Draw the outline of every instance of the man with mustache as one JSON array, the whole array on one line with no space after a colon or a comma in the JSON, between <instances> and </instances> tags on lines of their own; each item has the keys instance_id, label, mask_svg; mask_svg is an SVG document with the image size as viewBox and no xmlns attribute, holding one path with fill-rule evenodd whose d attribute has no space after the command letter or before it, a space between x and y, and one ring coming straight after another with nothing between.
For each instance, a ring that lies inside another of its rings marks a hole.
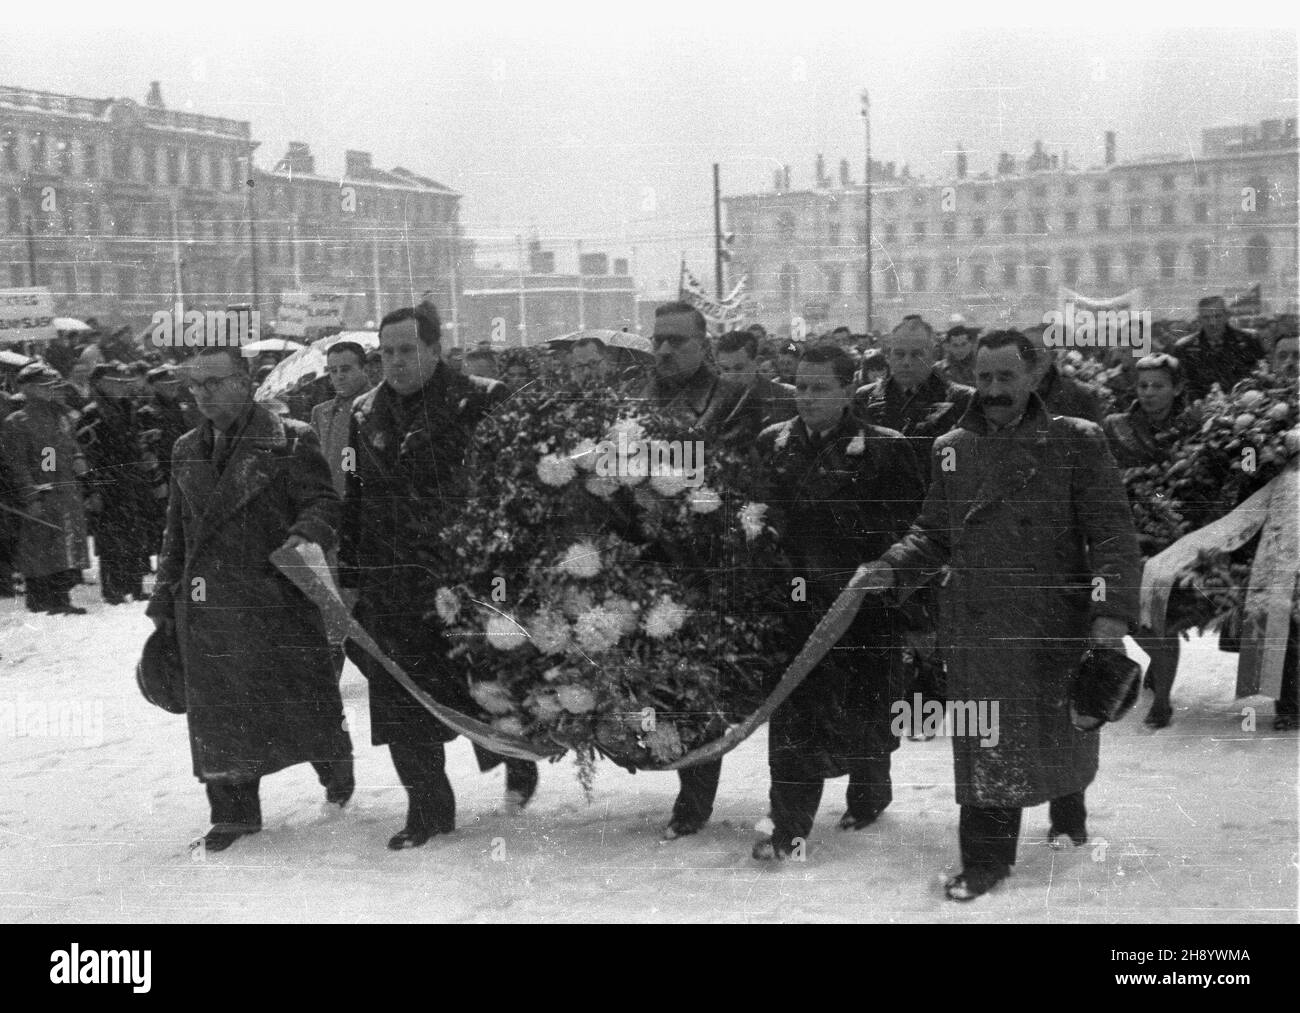
<instances>
[{"instance_id":1,"label":"man with mustache","mask_svg":"<svg viewBox=\"0 0 1300 1013\"><path fill-rule=\"evenodd\" d=\"M936 439L931 456L931 483L921 512L908 534L876 560L861 566L849 586L904 600L946 567L952 575L944 590L948 700L998 704L998 739L991 745L972 734L952 736L962 869L945 884L949 900L971 901L1008 876L1015 861L1023 807L1049 803L1049 843L1082 845L1088 841L1084 792L1099 768L1098 722L1077 717L1070 703L1070 688L1085 648L1092 646L1123 652L1123 636L1136 626L1141 563L1133 522L1121 478L1099 426L1077 418L1050 416L1033 390L1040 350L1020 331L997 331L980 337L976 357L977 397L955 430Z\"/></svg>"}]
</instances>

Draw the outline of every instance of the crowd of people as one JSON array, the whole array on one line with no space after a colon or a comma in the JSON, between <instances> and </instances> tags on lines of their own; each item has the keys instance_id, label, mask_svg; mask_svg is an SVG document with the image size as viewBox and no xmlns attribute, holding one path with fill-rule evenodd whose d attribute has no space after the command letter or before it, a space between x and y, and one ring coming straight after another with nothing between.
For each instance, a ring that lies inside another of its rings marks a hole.
<instances>
[{"instance_id":1,"label":"crowd of people","mask_svg":"<svg viewBox=\"0 0 1300 1013\"><path fill-rule=\"evenodd\" d=\"M444 348L437 309L425 303L383 317L377 351L346 340L328 347L326 374L305 394L259 403L258 370L236 347L201 347L182 365L150 361L121 347L85 371L83 391L69 375L76 362L32 361L15 372L0 431L4 510L0 588L13 595L18 572L29 611L79 615L68 594L89 567L85 534L94 537L102 598L111 605L146 599L145 579L158 563L146 611L182 658L194 771L208 793L212 822L203 846L216 852L261 829L259 779L295 763L312 762L331 804L346 805L356 784L338 684L342 661L317 609L268 560L275 548L320 544L357 619L394 662L450 702L465 698L443 661L448 647L413 594L412 538L435 539L469 481L475 426L501 403L545 391L607 387L680 418L718 442L746 449L786 515L785 552L807 579L815 616L849 586L864 600L850 632L771 719L769 832L753 846L756 861L802 855L828 777L849 776L842 830L866 828L890 805L893 701L995 701L1000 707L999 745L954 737L961 870L945 886L949 898L968 901L997 885L1014 866L1023 808L1047 803L1054 847L1087 842L1086 790L1097 774L1100 717L1076 709L1070 692L1083 645L1101 659L1121 654L1131 633L1151 656L1152 726L1168 725L1178 638L1154 638L1137 626L1142 555L1119 468L1160 460L1163 434L1189 424L1185 408L1216 384L1226 391L1263 362L1294 382L1297 362L1295 321L1279 321L1261 338L1231 327L1221 298L1202 301L1197 330L1180 336L1166 329L1149 357L1117 356L1108 412L1096 386L1071 377L1031 330L981 329L954 319L941 334L919 315L868 341L842 328L805 342L773 342L760 324L710 337L703 316L682 302L658 307L648 358L590 336L561 349ZM445 771L445 743L456 737L365 652L348 650L368 680L373 744L386 745L408 797L407 819L388 847L415 848L455 828L455 795ZM684 768L665 838L697 834L711 817L722 760ZM483 770L505 763L508 806L525 807L538 787L537 765L476 747ZM1295 634L1275 727L1296 727ZM1099 602L1089 591L1100 578L1109 590Z\"/></svg>"}]
</instances>

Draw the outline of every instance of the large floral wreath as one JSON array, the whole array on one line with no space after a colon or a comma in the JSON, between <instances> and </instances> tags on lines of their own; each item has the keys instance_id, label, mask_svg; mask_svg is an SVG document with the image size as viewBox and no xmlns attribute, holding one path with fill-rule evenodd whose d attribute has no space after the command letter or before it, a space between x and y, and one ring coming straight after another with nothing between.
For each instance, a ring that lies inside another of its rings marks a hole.
<instances>
[{"instance_id":1,"label":"large floral wreath","mask_svg":"<svg viewBox=\"0 0 1300 1013\"><path fill-rule=\"evenodd\" d=\"M789 586L766 505L754 497L754 469L745 449L731 449L609 389L517 397L479 426L471 489L455 523L445 533L431 609L454 645L449 657L460 666L486 719L503 734L575 750L586 785L597 752L632 768L661 766L720 736L759 704L790 656L784 637L782 598Z\"/></svg>"}]
</instances>

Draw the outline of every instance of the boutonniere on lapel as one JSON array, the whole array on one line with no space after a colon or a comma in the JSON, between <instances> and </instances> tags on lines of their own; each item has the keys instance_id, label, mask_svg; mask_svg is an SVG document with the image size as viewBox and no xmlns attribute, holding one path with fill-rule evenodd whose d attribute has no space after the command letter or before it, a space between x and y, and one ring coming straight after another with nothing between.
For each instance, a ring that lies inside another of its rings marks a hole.
<instances>
[{"instance_id":1,"label":"boutonniere on lapel","mask_svg":"<svg viewBox=\"0 0 1300 1013\"><path fill-rule=\"evenodd\" d=\"M787 423L781 430L776 438L774 446L777 451L783 451L786 447L789 441L793 426Z\"/></svg>"},{"instance_id":2,"label":"boutonniere on lapel","mask_svg":"<svg viewBox=\"0 0 1300 1013\"><path fill-rule=\"evenodd\" d=\"M859 432L848 445L845 452L850 456L861 456L865 449L865 438L863 432Z\"/></svg>"},{"instance_id":3,"label":"boutonniere on lapel","mask_svg":"<svg viewBox=\"0 0 1300 1013\"><path fill-rule=\"evenodd\" d=\"M458 404L457 408L458 412L463 412L466 407L468 403L468 397L461 399Z\"/></svg>"},{"instance_id":4,"label":"boutonniere on lapel","mask_svg":"<svg viewBox=\"0 0 1300 1013\"><path fill-rule=\"evenodd\" d=\"M370 441L372 447L376 450L381 452L387 449L389 441L387 433L381 430L374 433Z\"/></svg>"}]
</instances>

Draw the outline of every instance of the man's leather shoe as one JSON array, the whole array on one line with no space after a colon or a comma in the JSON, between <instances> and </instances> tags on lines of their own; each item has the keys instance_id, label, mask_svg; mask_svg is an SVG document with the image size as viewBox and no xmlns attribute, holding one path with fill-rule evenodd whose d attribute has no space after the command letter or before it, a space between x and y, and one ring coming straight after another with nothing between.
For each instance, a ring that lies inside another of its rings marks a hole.
<instances>
[{"instance_id":1,"label":"man's leather shoe","mask_svg":"<svg viewBox=\"0 0 1300 1013\"><path fill-rule=\"evenodd\" d=\"M420 847L427 843L431 837L452 832L448 830L444 830L425 828L414 828L408 826L391 838L387 845L390 850L404 850Z\"/></svg>"},{"instance_id":2,"label":"man's leather shoe","mask_svg":"<svg viewBox=\"0 0 1300 1013\"><path fill-rule=\"evenodd\" d=\"M669 841L696 834L702 829L705 822L674 818L663 833L662 840Z\"/></svg>"},{"instance_id":3,"label":"man's leather shoe","mask_svg":"<svg viewBox=\"0 0 1300 1013\"><path fill-rule=\"evenodd\" d=\"M751 853L752 858L759 861L783 861L789 859L793 853L792 849L785 845L779 844L771 837L765 837L756 842Z\"/></svg>"},{"instance_id":4,"label":"man's leather shoe","mask_svg":"<svg viewBox=\"0 0 1300 1013\"><path fill-rule=\"evenodd\" d=\"M880 811L859 816L847 811L840 819L838 825L840 830L859 830L871 825L876 822L880 815Z\"/></svg>"},{"instance_id":5,"label":"man's leather shoe","mask_svg":"<svg viewBox=\"0 0 1300 1013\"><path fill-rule=\"evenodd\" d=\"M48 614L55 615L87 615L87 609L69 604L60 604L51 607L45 610Z\"/></svg>"},{"instance_id":6,"label":"man's leather shoe","mask_svg":"<svg viewBox=\"0 0 1300 1013\"><path fill-rule=\"evenodd\" d=\"M1088 843L1088 837L1086 831L1078 832L1068 832L1057 828L1054 826L1049 829L1048 836L1048 845L1055 850L1065 850L1067 838L1075 847L1082 847Z\"/></svg>"},{"instance_id":7,"label":"man's leather shoe","mask_svg":"<svg viewBox=\"0 0 1300 1013\"><path fill-rule=\"evenodd\" d=\"M1003 865L976 866L948 879L945 884L945 894L948 899L960 902L968 902L988 892L994 886L1010 875L1010 867Z\"/></svg>"},{"instance_id":8,"label":"man's leather shoe","mask_svg":"<svg viewBox=\"0 0 1300 1013\"><path fill-rule=\"evenodd\" d=\"M261 827L238 827L230 825L215 826L207 832L201 841L206 852L218 852L226 850L240 837L254 834L260 831Z\"/></svg>"}]
</instances>

